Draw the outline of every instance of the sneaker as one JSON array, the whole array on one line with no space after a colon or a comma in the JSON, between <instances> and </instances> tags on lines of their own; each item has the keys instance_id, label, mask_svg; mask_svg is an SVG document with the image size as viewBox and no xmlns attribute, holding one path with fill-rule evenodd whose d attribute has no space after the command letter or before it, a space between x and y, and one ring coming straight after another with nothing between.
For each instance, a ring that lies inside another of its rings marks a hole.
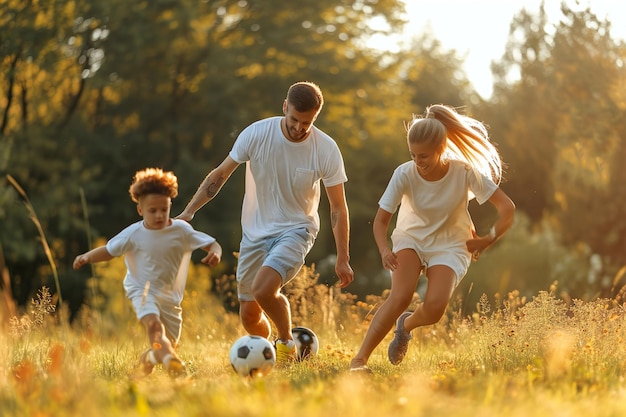
<instances>
[{"instance_id":1,"label":"sneaker","mask_svg":"<svg viewBox=\"0 0 626 417\"><path fill-rule=\"evenodd\" d=\"M292 362L296 361L296 346L294 341L290 340L286 343L276 339L275 345L276 353L276 361L277 365L282 366L287 365Z\"/></svg>"},{"instance_id":2,"label":"sneaker","mask_svg":"<svg viewBox=\"0 0 626 417\"><path fill-rule=\"evenodd\" d=\"M149 375L153 372L157 362L152 349L148 349L140 355L138 363L136 367L136 375L140 377L145 377Z\"/></svg>"},{"instance_id":3,"label":"sneaker","mask_svg":"<svg viewBox=\"0 0 626 417\"><path fill-rule=\"evenodd\" d=\"M389 360L393 365L397 365L403 360L408 348L408 344L412 337L411 332L405 330L404 325L405 319L413 313L410 312L405 312L397 319L396 324L395 336L388 348L388 356Z\"/></svg>"},{"instance_id":4,"label":"sneaker","mask_svg":"<svg viewBox=\"0 0 626 417\"><path fill-rule=\"evenodd\" d=\"M169 375L174 378L179 377L186 376L187 372L186 373L186 368L184 362L178 358L168 353L163 360L163 364Z\"/></svg>"}]
</instances>

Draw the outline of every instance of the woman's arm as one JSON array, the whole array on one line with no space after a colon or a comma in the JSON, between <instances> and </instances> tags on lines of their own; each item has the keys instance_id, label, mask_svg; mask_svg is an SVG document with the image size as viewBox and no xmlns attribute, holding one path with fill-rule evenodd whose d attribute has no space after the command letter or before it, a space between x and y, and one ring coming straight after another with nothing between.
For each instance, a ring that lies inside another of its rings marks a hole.
<instances>
[{"instance_id":1,"label":"woman's arm","mask_svg":"<svg viewBox=\"0 0 626 417\"><path fill-rule=\"evenodd\" d=\"M395 270L398 265L397 257L396 255L389 246L388 238L387 235L390 222L393 214L386 211L379 207L373 223L373 233L382 261L383 267L388 270Z\"/></svg>"}]
</instances>

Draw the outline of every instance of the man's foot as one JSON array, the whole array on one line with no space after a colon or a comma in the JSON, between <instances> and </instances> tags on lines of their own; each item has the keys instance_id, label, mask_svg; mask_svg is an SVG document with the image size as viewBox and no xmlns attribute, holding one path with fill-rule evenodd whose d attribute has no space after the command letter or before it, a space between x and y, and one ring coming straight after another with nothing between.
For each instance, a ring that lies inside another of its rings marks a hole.
<instances>
[{"instance_id":1,"label":"man's foot","mask_svg":"<svg viewBox=\"0 0 626 417\"><path fill-rule=\"evenodd\" d=\"M149 375L153 372L157 362L152 349L148 349L141 354L139 358L135 373L137 377L145 377Z\"/></svg>"},{"instance_id":2,"label":"man's foot","mask_svg":"<svg viewBox=\"0 0 626 417\"><path fill-rule=\"evenodd\" d=\"M276 354L276 364L279 366L286 366L295 361L296 359L296 346L294 341L290 340L285 343L280 340L276 340L275 344Z\"/></svg>"},{"instance_id":3,"label":"man's foot","mask_svg":"<svg viewBox=\"0 0 626 417\"><path fill-rule=\"evenodd\" d=\"M180 359L168 353L163 359L163 364L168 373L172 377L179 377L186 376L187 372L186 373L186 368L184 362Z\"/></svg>"},{"instance_id":4,"label":"man's foot","mask_svg":"<svg viewBox=\"0 0 626 417\"><path fill-rule=\"evenodd\" d=\"M394 365L400 364L407 352L409 342L412 337L411 332L405 330L404 323L405 319L413 313L410 312L405 312L397 319L396 324L395 336L388 348L388 357L390 362Z\"/></svg>"}]
</instances>

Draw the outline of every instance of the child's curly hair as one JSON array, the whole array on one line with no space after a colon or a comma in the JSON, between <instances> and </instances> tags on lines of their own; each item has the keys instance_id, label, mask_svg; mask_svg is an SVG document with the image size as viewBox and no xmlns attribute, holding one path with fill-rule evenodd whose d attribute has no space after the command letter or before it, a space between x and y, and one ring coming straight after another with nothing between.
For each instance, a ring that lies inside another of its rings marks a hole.
<instances>
[{"instance_id":1,"label":"child's curly hair","mask_svg":"<svg viewBox=\"0 0 626 417\"><path fill-rule=\"evenodd\" d=\"M178 187L177 178L174 173L170 171L166 172L159 168L146 168L146 169L136 172L129 190L130 195L133 201L137 203L140 197L150 194L155 194L164 195L174 199L178 194Z\"/></svg>"}]
</instances>

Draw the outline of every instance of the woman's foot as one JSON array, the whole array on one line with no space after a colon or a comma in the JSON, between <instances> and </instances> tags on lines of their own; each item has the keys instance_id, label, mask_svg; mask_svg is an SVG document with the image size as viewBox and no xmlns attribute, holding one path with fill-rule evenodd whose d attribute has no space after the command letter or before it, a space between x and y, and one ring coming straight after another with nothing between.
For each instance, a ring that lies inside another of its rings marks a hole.
<instances>
[{"instance_id":1,"label":"woman's foot","mask_svg":"<svg viewBox=\"0 0 626 417\"><path fill-rule=\"evenodd\" d=\"M365 362L361 360L355 359L353 359L350 364L350 372L361 373L372 373L372 372Z\"/></svg>"},{"instance_id":2,"label":"woman's foot","mask_svg":"<svg viewBox=\"0 0 626 417\"><path fill-rule=\"evenodd\" d=\"M413 312L404 312L397 320L395 334L394 338L390 344L388 350L388 357L390 362L394 365L399 364L403 359L408 349L408 344L412 337L411 332L405 329L404 324L405 319L410 316Z\"/></svg>"}]
</instances>

